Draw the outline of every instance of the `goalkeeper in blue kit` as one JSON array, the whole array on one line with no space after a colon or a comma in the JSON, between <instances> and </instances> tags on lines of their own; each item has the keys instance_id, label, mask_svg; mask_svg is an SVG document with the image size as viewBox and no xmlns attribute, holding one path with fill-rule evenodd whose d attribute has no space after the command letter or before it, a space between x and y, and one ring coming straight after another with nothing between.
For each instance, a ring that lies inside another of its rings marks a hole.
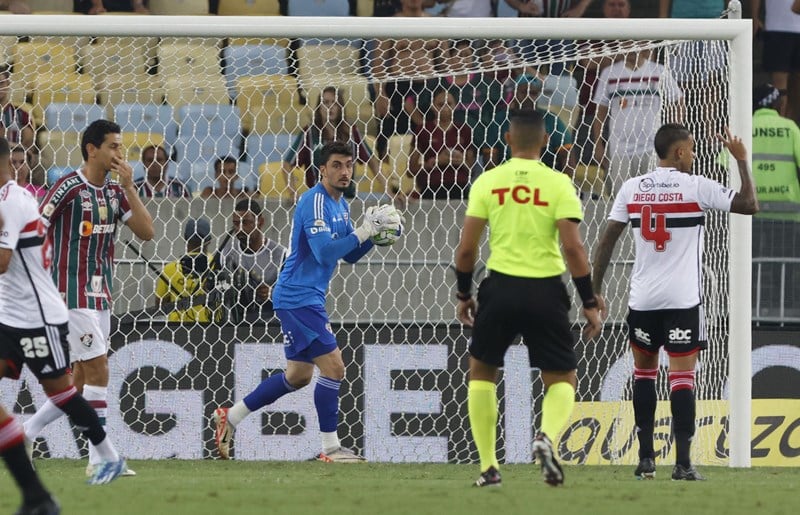
<instances>
[{"instance_id":1,"label":"goalkeeper in blue kit","mask_svg":"<svg viewBox=\"0 0 800 515\"><path fill-rule=\"evenodd\" d=\"M374 247L372 238L387 230L401 231L401 214L391 205L368 208L360 226L354 229L350 219L349 207L343 196L353 177L353 156L350 144L342 142L330 142L321 149L320 182L300 197L294 214L289 255L278 277L272 296L275 312L280 321L284 340L284 350L287 361L285 372L268 377L249 394L229 408L221 407L214 411L215 438L220 457L228 460L235 427L248 415L309 384L316 366L320 371L313 395L322 437L322 450L317 459L330 462L353 462L365 460L352 450L342 447L337 432L340 384L344 377L345 367L325 309L325 297L331 278L340 259L354 264Z\"/></svg>"}]
</instances>

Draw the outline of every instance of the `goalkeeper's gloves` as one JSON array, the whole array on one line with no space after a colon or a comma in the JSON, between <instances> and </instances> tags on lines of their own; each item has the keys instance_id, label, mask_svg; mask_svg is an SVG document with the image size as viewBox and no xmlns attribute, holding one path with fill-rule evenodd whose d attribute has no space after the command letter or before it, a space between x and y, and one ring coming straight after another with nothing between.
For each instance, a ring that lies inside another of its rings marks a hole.
<instances>
[{"instance_id":1,"label":"goalkeeper's gloves","mask_svg":"<svg viewBox=\"0 0 800 515\"><path fill-rule=\"evenodd\" d=\"M362 218L362 222L360 226L353 231L357 237L361 245L368 239L386 229L396 230L402 222L400 214L392 205L383 205L378 207L374 206L369 207L365 212Z\"/></svg>"},{"instance_id":2,"label":"goalkeeper's gloves","mask_svg":"<svg viewBox=\"0 0 800 515\"><path fill-rule=\"evenodd\" d=\"M353 232L359 240L359 244L363 244L366 240L379 233L382 229L378 221L375 213L377 208L374 206L370 206L365 212L362 217L361 225L357 228Z\"/></svg>"}]
</instances>

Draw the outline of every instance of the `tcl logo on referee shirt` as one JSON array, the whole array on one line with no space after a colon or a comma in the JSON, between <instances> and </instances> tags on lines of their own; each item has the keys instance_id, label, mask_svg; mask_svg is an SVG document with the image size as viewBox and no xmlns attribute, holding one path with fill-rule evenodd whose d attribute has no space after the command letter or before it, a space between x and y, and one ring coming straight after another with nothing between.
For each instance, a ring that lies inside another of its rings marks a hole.
<instances>
[{"instance_id":1,"label":"tcl logo on referee shirt","mask_svg":"<svg viewBox=\"0 0 800 515\"><path fill-rule=\"evenodd\" d=\"M515 202L519 204L531 204L541 206L548 206L550 202L546 202L540 199L540 189L536 188L532 191L527 185L518 185L512 188L508 187L504 188L498 188L491 190L492 194L497 196L499 205L504 205L508 196Z\"/></svg>"}]
</instances>

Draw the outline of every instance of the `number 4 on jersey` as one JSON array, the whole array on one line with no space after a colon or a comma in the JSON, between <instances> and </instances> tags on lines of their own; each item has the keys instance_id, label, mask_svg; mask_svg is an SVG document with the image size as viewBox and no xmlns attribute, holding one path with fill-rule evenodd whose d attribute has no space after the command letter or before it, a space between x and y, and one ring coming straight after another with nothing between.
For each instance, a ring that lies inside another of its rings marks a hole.
<instances>
[{"instance_id":1,"label":"number 4 on jersey","mask_svg":"<svg viewBox=\"0 0 800 515\"><path fill-rule=\"evenodd\" d=\"M656 252L665 252L666 244L671 238L671 233L666 228L666 216L662 213L656 213L654 217L652 211L652 206L648 205L643 205L641 211L641 235L644 240L654 242Z\"/></svg>"}]
</instances>

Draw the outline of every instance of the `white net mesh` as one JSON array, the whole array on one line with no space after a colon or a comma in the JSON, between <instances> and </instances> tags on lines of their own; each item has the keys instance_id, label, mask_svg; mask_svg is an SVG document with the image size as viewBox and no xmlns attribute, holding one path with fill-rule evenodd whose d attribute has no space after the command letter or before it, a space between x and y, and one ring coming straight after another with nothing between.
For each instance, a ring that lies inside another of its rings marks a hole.
<instances>
[{"instance_id":1,"label":"white net mesh","mask_svg":"<svg viewBox=\"0 0 800 515\"><path fill-rule=\"evenodd\" d=\"M112 435L129 458L213 457L213 434L206 423L214 407L242 397L265 375L284 366L278 320L253 321L243 297L220 291L232 282L218 280L213 289L202 280L177 284L180 295L163 287L166 303L194 292L192 300L211 322L166 323L167 316L154 309L157 272L187 254L182 230L187 219L205 216L211 223L212 255L231 229L234 203L250 195L264 208L266 237L288 246L294 197L316 181L316 151L323 140L350 139L359 161L351 206L357 220L365 206L392 200L405 208L406 234L398 245L376 251L356 265L341 265L332 282L327 306L348 367L341 402L343 443L376 460L465 462L477 457L468 437L465 381L467 336L454 322L452 259L471 179L508 155L502 136L510 107L534 107L546 111L550 137L543 161L573 176L584 201L586 246L594 248L616 185L627 174L653 167L652 136L663 120L686 120L699 141L698 172L728 183L710 136L727 123L728 46L726 42L540 40L333 39L125 37L49 37L20 35L0 38L0 53L12 66L7 97L26 114L36 139L30 149L30 182L46 188L82 163L78 137L89 122L104 117L121 125L126 154L144 188L160 192L145 202L156 222L156 239L129 247L131 233L122 227L117 235L109 423ZM623 328L633 244L628 236L619 247L605 284L610 310L607 330L599 341L576 344L580 357L578 408L559 450L567 462L631 462L634 458L630 391L632 366ZM316 416L308 389L283 399L238 428L235 453L237 459L303 459L317 452ZM724 215L707 218L706 284L710 345L703 357L697 392L703 401L723 400L727 374L727 223ZM500 449L506 461L529 461L531 436L540 414L541 386L521 347L512 350L499 388L503 413ZM700 464L724 461L724 405L701 402L695 457ZM79 449L63 421L46 429L38 448L46 456L78 456ZM17 399L17 410L28 415L44 400L38 387L2 382L3 399ZM215 160L232 157L233 176L215 172ZM6 127L6 136L25 144L22 127ZM161 145L164 155L150 151L142 163L144 148ZM667 384L659 382L660 399L668 399ZM205 274L187 265L181 271L196 276Z\"/></svg>"}]
</instances>

